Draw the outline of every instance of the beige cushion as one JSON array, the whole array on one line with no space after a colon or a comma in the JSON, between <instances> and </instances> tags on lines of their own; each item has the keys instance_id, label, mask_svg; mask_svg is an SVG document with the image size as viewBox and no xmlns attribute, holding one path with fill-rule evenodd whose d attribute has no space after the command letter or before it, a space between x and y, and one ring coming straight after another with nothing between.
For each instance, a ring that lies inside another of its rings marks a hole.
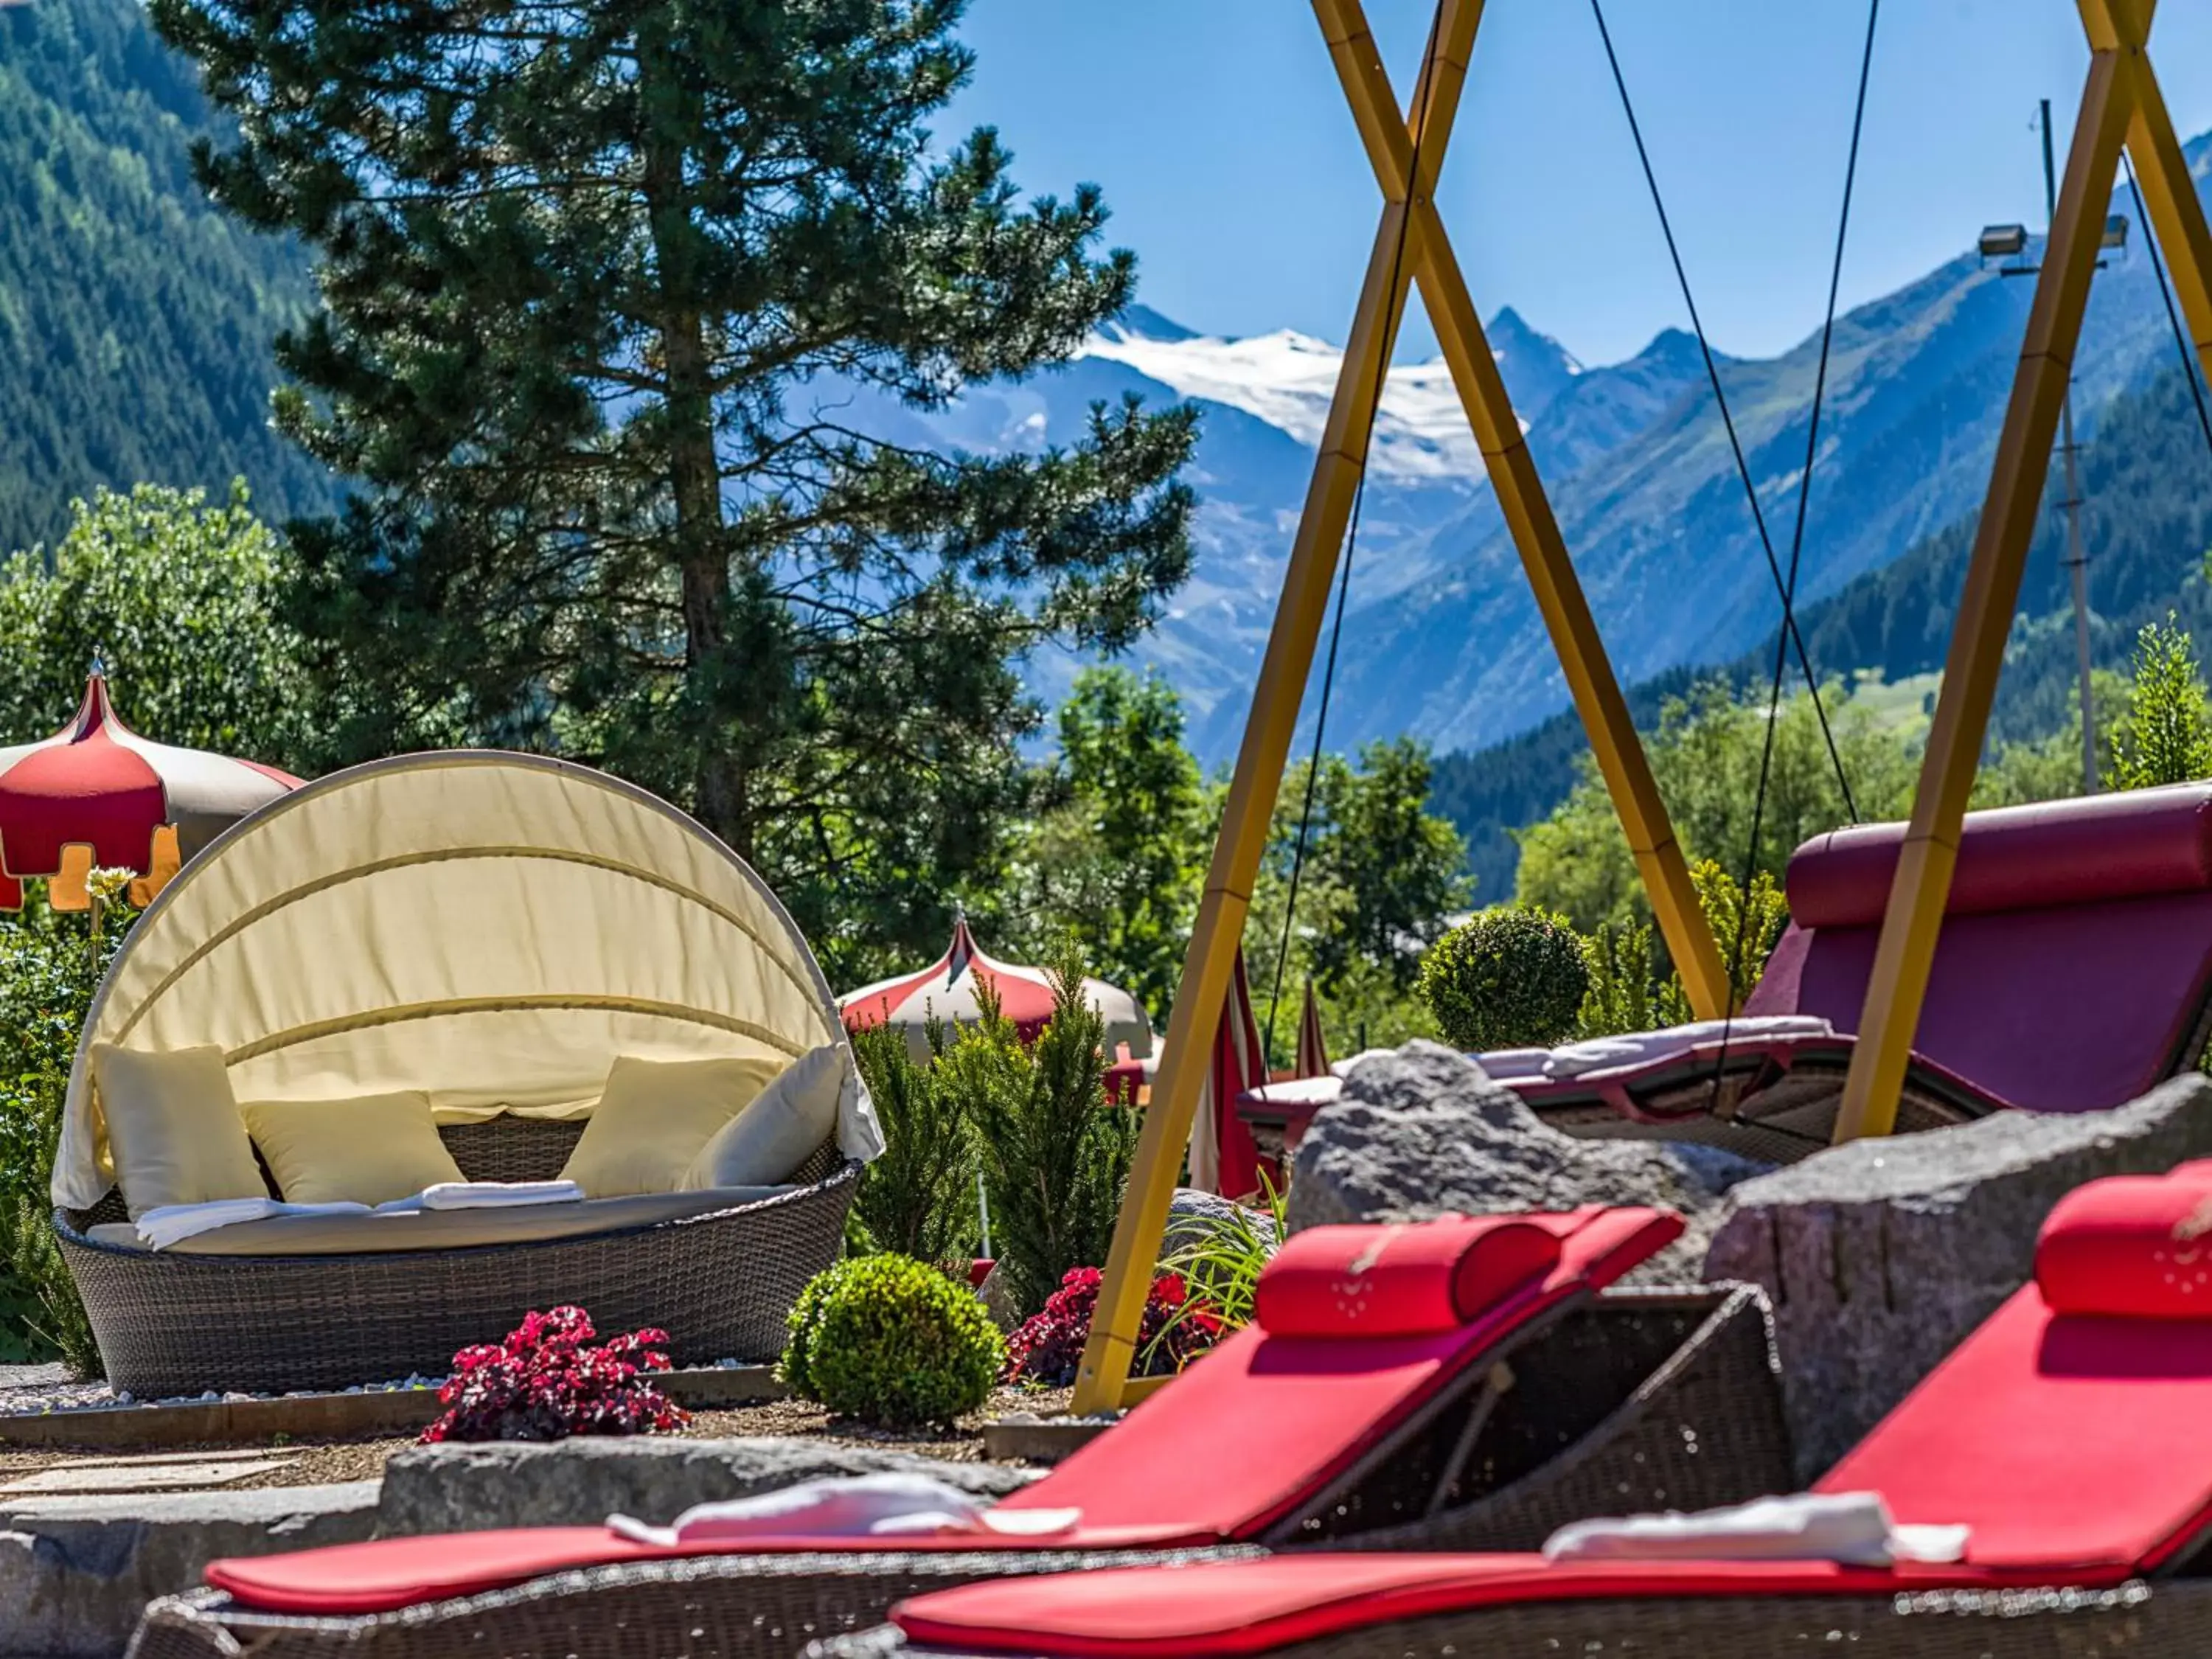
<instances>
[{"instance_id":1,"label":"beige cushion","mask_svg":"<svg viewBox=\"0 0 2212 1659\"><path fill-rule=\"evenodd\" d=\"M161 1254L211 1255L297 1255L453 1249L594 1236L715 1213L775 1197L793 1188L768 1187L640 1195L495 1208L319 1215L282 1215L211 1229L179 1241ZM113 1249L148 1250L129 1222L94 1225L88 1237Z\"/></svg>"},{"instance_id":2,"label":"beige cushion","mask_svg":"<svg viewBox=\"0 0 2212 1659\"><path fill-rule=\"evenodd\" d=\"M165 1206L265 1196L266 1187L231 1090L222 1048L209 1046L168 1051L135 1052L96 1043L91 1059L118 1185L131 1218Z\"/></svg>"},{"instance_id":3,"label":"beige cushion","mask_svg":"<svg viewBox=\"0 0 2212 1659\"><path fill-rule=\"evenodd\" d=\"M705 1144L683 1176L683 1186L689 1190L783 1182L837 1130L839 1100L846 1076L847 1052L841 1045L826 1045L810 1051L787 1067L756 1098Z\"/></svg>"},{"instance_id":4,"label":"beige cushion","mask_svg":"<svg viewBox=\"0 0 2212 1659\"><path fill-rule=\"evenodd\" d=\"M273 1174L283 1200L296 1203L350 1201L374 1205L418 1194L431 1184L465 1179L436 1132L428 1095L415 1091L346 1099L249 1102L240 1108L251 1137Z\"/></svg>"},{"instance_id":5,"label":"beige cushion","mask_svg":"<svg viewBox=\"0 0 2212 1659\"><path fill-rule=\"evenodd\" d=\"M614 1061L599 1102L562 1172L592 1198L677 1191L690 1164L709 1138L751 1103L785 1066L781 1058L731 1058L693 1061L659 1062L623 1055Z\"/></svg>"}]
</instances>

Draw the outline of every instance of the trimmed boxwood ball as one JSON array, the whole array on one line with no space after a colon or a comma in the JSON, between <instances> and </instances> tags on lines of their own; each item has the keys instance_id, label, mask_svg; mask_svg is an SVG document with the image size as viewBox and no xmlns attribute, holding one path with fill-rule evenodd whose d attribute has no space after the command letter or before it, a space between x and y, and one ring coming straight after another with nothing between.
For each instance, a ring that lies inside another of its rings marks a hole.
<instances>
[{"instance_id":1,"label":"trimmed boxwood ball","mask_svg":"<svg viewBox=\"0 0 2212 1659\"><path fill-rule=\"evenodd\" d=\"M809 1281L792 1310L781 1374L788 1388L836 1413L891 1428L945 1424L985 1404L1004 1363L1004 1340L972 1290L927 1263L896 1255L876 1255L842 1261Z\"/></svg>"},{"instance_id":2,"label":"trimmed boxwood ball","mask_svg":"<svg viewBox=\"0 0 2212 1659\"><path fill-rule=\"evenodd\" d=\"M1470 1052L1557 1044L1573 1032L1589 985L1585 943L1564 917L1531 908L1500 907L1477 915L1437 941L1422 958L1419 989L1447 1041Z\"/></svg>"}]
</instances>

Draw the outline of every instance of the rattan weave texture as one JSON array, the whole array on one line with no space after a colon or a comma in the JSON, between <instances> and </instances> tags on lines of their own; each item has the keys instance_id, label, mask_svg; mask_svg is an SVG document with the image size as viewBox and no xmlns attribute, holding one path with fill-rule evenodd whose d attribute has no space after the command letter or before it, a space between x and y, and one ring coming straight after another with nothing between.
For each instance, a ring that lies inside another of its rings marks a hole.
<instances>
[{"instance_id":1,"label":"rattan weave texture","mask_svg":"<svg viewBox=\"0 0 2212 1659\"><path fill-rule=\"evenodd\" d=\"M807 1279L837 1259L860 1168L827 1143L802 1171L800 1190L730 1211L585 1237L447 1250L291 1257L224 1257L119 1249L94 1242L84 1230L109 1213L55 1212L56 1238L86 1305L112 1384L144 1399L228 1390L267 1393L337 1388L415 1375L443 1376L459 1347L496 1340L532 1310L577 1303L605 1333L653 1325L667 1330L677 1363L772 1359L782 1351L785 1317ZM505 1116L441 1131L463 1171L473 1179L531 1180L557 1174L581 1126Z\"/></svg>"}]
</instances>

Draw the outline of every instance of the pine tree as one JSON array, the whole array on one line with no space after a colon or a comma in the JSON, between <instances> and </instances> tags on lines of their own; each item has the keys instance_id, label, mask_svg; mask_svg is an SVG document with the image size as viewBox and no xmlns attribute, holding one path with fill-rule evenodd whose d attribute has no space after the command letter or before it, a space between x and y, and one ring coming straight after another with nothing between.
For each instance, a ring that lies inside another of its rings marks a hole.
<instances>
[{"instance_id":1,"label":"pine tree","mask_svg":"<svg viewBox=\"0 0 2212 1659\"><path fill-rule=\"evenodd\" d=\"M1175 480L1195 431L1193 411L1095 408L1085 440L1066 449L952 457L889 440L978 380L1021 376L1065 360L1133 294L1132 256L1094 253L1107 214L1095 186L1023 204L992 129L939 150L924 127L969 75L955 0L428 0L364 9L349 0L150 0L162 33L200 59L213 97L240 116L241 143L197 156L214 198L255 225L301 236L319 253L325 312L279 342L284 428L361 489L343 515L294 530L306 570L301 619L333 696L335 759L422 743L487 741L550 748L605 765L679 800L767 872L805 923L856 966L869 943L921 945L938 929L943 888L989 862L1018 774L1013 744L1037 721L1016 674L1022 654L1047 638L1109 651L1130 641L1187 573L1189 493Z\"/></svg>"}]
</instances>

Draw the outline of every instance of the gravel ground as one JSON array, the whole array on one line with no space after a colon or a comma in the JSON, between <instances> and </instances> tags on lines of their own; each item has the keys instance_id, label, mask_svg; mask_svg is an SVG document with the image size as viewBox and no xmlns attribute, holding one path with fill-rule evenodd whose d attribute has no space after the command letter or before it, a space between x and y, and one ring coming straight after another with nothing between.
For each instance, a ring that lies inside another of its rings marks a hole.
<instances>
[{"instance_id":1,"label":"gravel ground","mask_svg":"<svg viewBox=\"0 0 2212 1659\"><path fill-rule=\"evenodd\" d=\"M887 1431L832 1417L818 1407L799 1401L774 1401L735 1408L696 1412L685 1436L696 1438L776 1436L814 1437L835 1443L902 1450L951 1461L981 1461L984 1456L981 1431L984 1420L1019 1410L1046 1414L1066 1410L1068 1390L1000 1389L982 1413L961 1419L953 1431ZM219 1490L294 1486L380 1477L386 1459L416 1443L409 1436L341 1441L270 1443L264 1449L291 1460L285 1468L230 1483ZM44 1448L0 1451L0 1483L74 1461L118 1456L137 1459L144 1454ZM204 1444L162 1449L161 1455L188 1461L192 1451L214 1449ZM223 1442L221 1449L234 1449L245 1443Z\"/></svg>"}]
</instances>

